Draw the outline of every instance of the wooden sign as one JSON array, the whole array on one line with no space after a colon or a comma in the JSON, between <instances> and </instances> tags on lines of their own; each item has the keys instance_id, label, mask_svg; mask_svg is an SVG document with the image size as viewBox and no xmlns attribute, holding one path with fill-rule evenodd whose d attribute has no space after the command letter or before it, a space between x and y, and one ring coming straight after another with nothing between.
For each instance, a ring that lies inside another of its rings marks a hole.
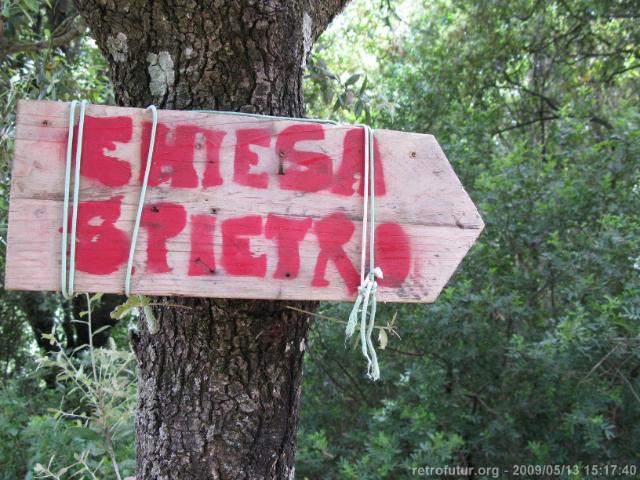
<instances>
[{"instance_id":1,"label":"wooden sign","mask_svg":"<svg viewBox=\"0 0 640 480\"><path fill-rule=\"evenodd\" d=\"M363 205L364 133L361 127L164 110L159 113L154 153L136 250L130 291L142 294L240 298L353 300L359 283ZM376 261L385 274L377 294L380 301L433 302L483 228L482 220L433 136L375 129ZM75 284L76 291L123 293L128 254L150 138L151 113L143 109L89 105L85 117L79 202ZM18 110L11 192L5 288L24 290L59 290L65 161L69 103L21 101Z\"/></svg>"}]
</instances>

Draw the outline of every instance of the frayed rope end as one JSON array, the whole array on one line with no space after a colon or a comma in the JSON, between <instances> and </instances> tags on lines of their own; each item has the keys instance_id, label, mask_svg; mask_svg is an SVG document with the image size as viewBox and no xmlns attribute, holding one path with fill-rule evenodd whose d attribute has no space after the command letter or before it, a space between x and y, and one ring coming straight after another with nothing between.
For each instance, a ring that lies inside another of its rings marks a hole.
<instances>
[{"instance_id":1,"label":"frayed rope end","mask_svg":"<svg viewBox=\"0 0 640 480\"><path fill-rule=\"evenodd\" d=\"M377 307L376 295L377 289L377 284L376 279L383 279L383 271L378 267L372 270L358 289L358 296L355 301L345 331L346 336L345 341L354 334L358 323L358 314L360 314L360 339L363 356L367 359L367 375L371 380L376 381L380 379L380 370L377 357L371 337L375 326L375 319Z\"/></svg>"}]
</instances>

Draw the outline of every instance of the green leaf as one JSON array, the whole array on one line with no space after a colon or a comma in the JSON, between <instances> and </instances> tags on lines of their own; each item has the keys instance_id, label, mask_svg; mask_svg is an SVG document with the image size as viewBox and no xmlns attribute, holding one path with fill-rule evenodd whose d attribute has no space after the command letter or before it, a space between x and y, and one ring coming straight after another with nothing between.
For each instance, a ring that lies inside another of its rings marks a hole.
<instances>
[{"instance_id":1,"label":"green leaf","mask_svg":"<svg viewBox=\"0 0 640 480\"><path fill-rule=\"evenodd\" d=\"M359 96L361 96L363 95L368 82L368 77L365 76L364 81L363 81L359 91Z\"/></svg>"},{"instance_id":2,"label":"green leaf","mask_svg":"<svg viewBox=\"0 0 640 480\"><path fill-rule=\"evenodd\" d=\"M101 442L102 438L100 434L90 428L83 426L75 426L69 428L69 432L75 437L77 437L87 441L97 442Z\"/></svg>"},{"instance_id":3,"label":"green leaf","mask_svg":"<svg viewBox=\"0 0 640 480\"><path fill-rule=\"evenodd\" d=\"M110 314L111 318L119 320L123 318L133 310L138 308L142 308L150 303L150 299L148 297L141 295L133 295L128 298L126 302L116 307Z\"/></svg>"},{"instance_id":4,"label":"green leaf","mask_svg":"<svg viewBox=\"0 0 640 480\"><path fill-rule=\"evenodd\" d=\"M355 114L356 118L359 118L363 112L364 106L363 102L360 100L359 99L356 103L355 108Z\"/></svg>"},{"instance_id":5,"label":"green leaf","mask_svg":"<svg viewBox=\"0 0 640 480\"><path fill-rule=\"evenodd\" d=\"M388 336L386 330L380 327L378 337L379 348L383 350L385 349L388 343Z\"/></svg>"},{"instance_id":6,"label":"green leaf","mask_svg":"<svg viewBox=\"0 0 640 480\"><path fill-rule=\"evenodd\" d=\"M94 336L99 334L102 332L111 328L111 325L106 325L101 327L95 331L93 333Z\"/></svg>"},{"instance_id":7,"label":"green leaf","mask_svg":"<svg viewBox=\"0 0 640 480\"><path fill-rule=\"evenodd\" d=\"M361 74L352 74L347 80L344 85L346 87L350 86L354 84L358 81L361 76Z\"/></svg>"},{"instance_id":8,"label":"green leaf","mask_svg":"<svg viewBox=\"0 0 640 480\"><path fill-rule=\"evenodd\" d=\"M340 95L337 99L332 109L332 112L336 112L337 111L341 108L343 103L342 100L342 95Z\"/></svg>"},{"instance_id":9,"label":"green leaf","mask_svg":"<svg viewBox=\"0 0 640 480\"><path fill-rule=\"evenodd\" d=\"M90 298L90 302L91 304L99 302L102 298L104 294L102 293L96 293Z\"/></svg>"}]
</instances>

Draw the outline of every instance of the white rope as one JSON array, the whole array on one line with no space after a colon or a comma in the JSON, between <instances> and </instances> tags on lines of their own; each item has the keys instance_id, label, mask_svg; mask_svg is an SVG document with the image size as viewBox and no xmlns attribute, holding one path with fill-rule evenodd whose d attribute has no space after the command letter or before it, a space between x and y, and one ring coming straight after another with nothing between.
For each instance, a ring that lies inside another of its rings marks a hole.
<instances>
[{"instance_id":1,"label":"white rope","mask_svg":"<svg viewBox=\"0 0 640 480\"><path fill-rule=\"evenodd\" d=\"M362 125L364 132L364 171L363 180L364 186L361 254L360 275L361 282L358 288L358 294L348 320L345 333L347 339L354 335L358 320L358 314L360 314L360 339L362 352L367 361L367 368L368 376L374 381L380 379L380 371L376 353L371 337L375 324L375 318L377 307L376 293L378 288L377 279L383 279L383 273L381 269L375 266L375 168L374 136L373 131L368 125ZM365 276L366 254L366 248L369 244L369 273Z\"/></svg>"},{"instance_id":2,"label":"white rope","mask_svg":"<svg viewBox=\"0 0 640 480\"><path fill-rule=\"evenodd\" d=\"M138 203L138 206L134 223L125 277L125 294L130 297L130 290L131 280L135 250L137 241L144 203L147 189L154 149L158 119L157 109L154 104L146 108L152 112L152 123L146 165Z\"/></svg>"},{"instance_id":3,"label":"white rope","mask_svg":"<svg viewBox=\"0 0 640 480\"><path fill-rule=\"evenodd\" d=\"M75 161L71 229L71 242L69 254L69 271L67 276L68 228L68 213L70 192L72 155L76 106L78 101L71 101L68 126L68 136L66 156L65 183L63 210L62 241L61 250L61 289L63 296L67 299L71 298L74 292L76 241L80 175L85 111L88 102L84 99L80 103L80 111L78 123L78 134Z\"/></svg>"},{"instance_id":4,"label":"white rope","mask_svg":"<svg viewBox=\"0 0 640 480\"><path fill-rule=\"evenodd\" d=\"M364 135L364 170L363 179L364 185L362 230L361 252L360 277L361 285L363 285L365 281L366 250L367 242L368 194L369 196L369 160L370 156L369 145L369 137L372 133L370 127L366 125L363 125Z\"/></svg>"}]
</instances>

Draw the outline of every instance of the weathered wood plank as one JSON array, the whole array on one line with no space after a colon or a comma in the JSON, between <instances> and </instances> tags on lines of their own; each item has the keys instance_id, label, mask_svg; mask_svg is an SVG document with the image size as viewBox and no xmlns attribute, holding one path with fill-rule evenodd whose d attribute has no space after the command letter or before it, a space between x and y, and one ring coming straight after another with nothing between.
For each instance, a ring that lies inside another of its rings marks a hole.
<instances>
[{"instance_id":1,"label":"weathered wood plank","mask_svg":"<svg viewBox=\"0 0 640 480\"><path fill-rule=\"evenodd\" d=\"M278 120L178 111L160 111L158 134L143 221L136 252L132 292L154 295L188 295L216 297L345 300L353 298L358 276L363 198L359 194L363 133L356 127L312 124ZM432 135L375 130L379 154L377 210L379 259L387 276L378 295L382 301L433 302L483 228L483 222ZM123 251L127 251L140 189L141 158L146 158L150 113L141 109L89 105L83 148L78 253L77 290L122 292L124 283ZM59 290L61 226L68 103L22 101L19 106L12 183L5 288L29 290ZM343 248L347 259L329 259L323 276L316 271L333 247ZM291 259L300 256L298 272L284 272L292 269ZM344 245L325 245L346 234ZM156 248L166 240L166 259Z\"/></svg>"}]
</instances>

